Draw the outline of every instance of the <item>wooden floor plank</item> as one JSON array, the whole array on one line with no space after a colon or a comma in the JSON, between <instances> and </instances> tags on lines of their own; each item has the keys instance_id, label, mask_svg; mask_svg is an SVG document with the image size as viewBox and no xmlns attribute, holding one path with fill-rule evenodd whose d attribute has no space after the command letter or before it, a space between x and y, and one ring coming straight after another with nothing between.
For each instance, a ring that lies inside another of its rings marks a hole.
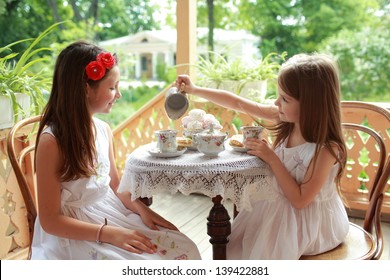
<instances>
[{"instance_id":1,"label":"wooden floor plank","mask_svg":"<svg viewBox=\"0 0 390 280\"><path fill-rule=\"evenodd\" d=\"M212 206L211 198L199 194L195 194L187 196L180 193L176 193L172 194L168 192L164 192L156 195L153 198L153 203L151 207L153 209L168 220L177 226L181 232L182 232L195 242L204 260L212 260L212 248L209 240L210 238L207 234L207 217ZM386 222L382 222L382 229L384 236L384 249L381 259L386 260L390 260L390 223ZM224 202L225 208L227 209L232 221L233 204L230 200ZM362 220L358 219L350 219L358 224L362 224Z\"/></svg>"}]
</instances>

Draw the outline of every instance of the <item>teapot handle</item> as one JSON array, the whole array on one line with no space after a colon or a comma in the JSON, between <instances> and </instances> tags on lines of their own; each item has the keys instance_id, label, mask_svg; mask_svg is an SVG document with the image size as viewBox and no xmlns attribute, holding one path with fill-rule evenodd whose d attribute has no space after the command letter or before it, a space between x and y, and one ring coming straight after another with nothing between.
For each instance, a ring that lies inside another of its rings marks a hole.
<instances>
[{"instance_id":1,"label":"teapot handle","mask_svg":"<svg viewBox=\"0 0 390 280\"><path fill-rule=\"evenodd\" d=\"M194 133L192 136L192 139L195 145L197 145L198 140L197 142L198 134L199 133Z\"/></svg>"},{"instance_id":2,"label":"teapot handle","mask_svg":"<svg viewBox=\"0 0 390 280\"><path fill-rule=\"evenodd\" d=\"M229 133L227 132L225 132L225 136L224 141L225 142L228 138Z\"/></svg>"}]
</instances>

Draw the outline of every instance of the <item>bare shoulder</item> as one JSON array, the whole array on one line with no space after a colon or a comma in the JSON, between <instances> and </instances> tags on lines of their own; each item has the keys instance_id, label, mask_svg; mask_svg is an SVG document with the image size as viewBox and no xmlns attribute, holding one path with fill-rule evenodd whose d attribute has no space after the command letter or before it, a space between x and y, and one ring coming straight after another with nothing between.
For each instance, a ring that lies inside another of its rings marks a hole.
<instances>
[{"instance_id":1,"label":"bare shoulder","mask_svg":"<svg viewBox=\"0 0 390 280\"><path fill-rule=\"evenodd\" d=\"M342 150L340 146L336 143L334 142L330 142L332 143L329 143L330 148L333 152L333 154L337 154L335 155L341 154L339 153L343 151ZM330 152L329 148L327 148L322 150L326 150L329 153L331 153L331 150Z\"/></svg>"},{"instance_id":2,"label":"bare shoulder","mask_svg":"<svg viewBox=\"0 0 390 280\"><path fill-rule=\"evenodd\" d=\"M319 151L318 158L320 162L328 162L334 164L336 159L335 160L335 156L340 154L341 150L338 144L336 143L330 143L328 147L324 147Z\"/></svg>"},{"instance_id":3,"label":"bare shoulder","mask_svg":"<svg viewBox=\"0 0 390 280\"><path fill-rule=\"evenodd\" d=\"M58 145L56 139L52 134L48 133L42 133L39 139L39 142L38 147L45 147L43 148L50 147L57 147Z\"/></svg>"},{"instance_id":4,"label":"bare shoulder","mask_svg":"<svg viewBox=\"0 0 390 280\"><path fill-rule=\"evenodd\" d=\"M37 148L37 159L38 159L43 156L46 157L51 158L58 154L59 149L58 144L55 137L52 135L48 133L42 133L39 139L39 142Z\"/></svg>"}]
</instances>

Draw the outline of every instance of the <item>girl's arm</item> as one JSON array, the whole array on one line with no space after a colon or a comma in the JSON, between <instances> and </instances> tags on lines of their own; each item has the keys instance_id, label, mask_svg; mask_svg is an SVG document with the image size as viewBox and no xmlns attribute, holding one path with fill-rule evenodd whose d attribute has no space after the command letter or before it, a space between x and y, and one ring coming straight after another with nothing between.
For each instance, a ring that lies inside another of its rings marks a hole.
<instances>
[{"instance_id":1,"label":"girl's arm","mask_svg":"<svg viewBox=\"0 0 390 280\"><path fill-rule=\"evenodd\" d=\"M138 199L134 200L131 199L131 193L127 191L126 192L118 193L117 190L118 189L120 180L116 166L114 152L113 138L112 131L107 124L107 129L109 136L109 147L110 169L111 183L109 184L118 197L122 202L126 208L140 215L145 225L154 230L158 230L158 226L162 226L166 228L174 230L178 230L177 227L159 215L139 200Z\"/></svg>"},{"instance_id":2,"label":"girl's arm","mask_svg":"<svg viewBox=\"0 0 390 280\"><path fill-rule=\"evenodd\" d=\"M278 183L282 189L283 193L295 208L300 209L304 208L309 205L320 191L327 179L336 160L327 148L322 148L319 153L313 173L313 162L311 162L301 185L296 182L295 178L290 175L283 163L277 156L269 144L265 140L261 141L255 139L251 139L246 142L246 146L251 149L248 153L257 156L269 164L273 172ZM336 151L337 147L332 148Z\"/></svg>"},{"instance_id":3,"label":"girl's arm","mask_svg":"<svg viewBox=\"0 0 390 280\"><path fill-rule=\"evenodd\" d=\"M257 118L262 118L275 121L278 121L279 119L277 106L273 105L264 105L250 100L228 91L219 89L215 89L199 87L193 84L191 80L188 75L178 75L176 82L176 86L184 91L184 92L192 94L208 100L220 106L241 112Z\"/></svg>"},{"instance_id":4,"label":"girl's arm","mask_svg":"<svg viewBox=\"0 0 390 280\"><path fill-rule=\"evenodd\" d=\"M99 229L101 225L84 222L74 218L63 215L61 211L61 184L58 172L60 168L61 162L59 150L56 140L52 135L46 133L41 135L36 154L36 167L38 202L38 212L42 228L48 233L59 237L78 240L97 241ZM144 252L151 253L156 253L156 248L149 238L138 232L131 230L107 225L101 230L100 241L108 243L134 253L140 253Z\"/></svg>"}]
</instances>

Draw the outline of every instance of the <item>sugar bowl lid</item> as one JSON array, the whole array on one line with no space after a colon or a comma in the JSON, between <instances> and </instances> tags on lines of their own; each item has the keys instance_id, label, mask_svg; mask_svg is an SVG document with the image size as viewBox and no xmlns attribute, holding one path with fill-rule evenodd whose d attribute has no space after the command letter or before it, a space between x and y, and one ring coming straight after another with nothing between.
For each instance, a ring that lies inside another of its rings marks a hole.
<instances>
[{"instance_id":1,"label":"sugar bowl lid","mask_svg":"<svg viewBox=\"0 0 390 280\"><path fill-rule=\"evenodd\" d=\"M222 137L226 137L227 134L222 132L219 130L215 130L213 125L211 124L210 123L209 129L203 131L199 133L197 133L198 136L203 137L211 137L209 136L216 137L220 136Z\"/></svg>"}]
</instances>

